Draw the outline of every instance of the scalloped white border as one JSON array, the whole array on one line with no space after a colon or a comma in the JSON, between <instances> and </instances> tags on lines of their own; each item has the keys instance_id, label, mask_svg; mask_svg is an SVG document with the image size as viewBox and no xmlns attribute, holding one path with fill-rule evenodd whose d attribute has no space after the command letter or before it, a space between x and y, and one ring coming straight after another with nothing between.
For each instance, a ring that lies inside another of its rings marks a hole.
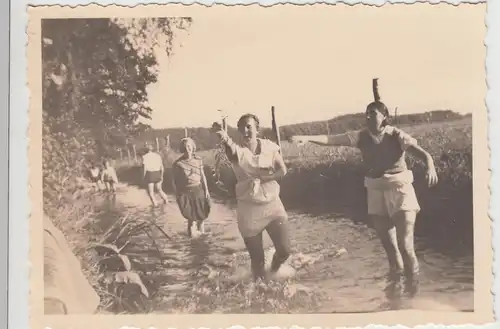
<instances>
[{"instance_id":1,"label":"scalloped white border","mask_svg":"<svg viewBox=\"0 0 500 329\"><path fill-rule=\"evenodd\" d=\"M495 164L499 165L498 145L491 142L500 140L500 129L493 129L500 126L500 42L500 0L476 1L472 0L468 1L453 0L443 1L406 1L402 0L388 1L381 0L349 1L311 1L281 1L263 0L259 2L253 1L145 1L140 2L123 0L111 1L71 1L11 0L11 16L10 109L10 163L9 172L10 182L15 176L15 185L9 186L9 265L8 328L28 328L28 269L27 262L29 249L28 245L28 221L30 209L28 195L28 157L27 153L28 143L27 139L29 95L26 72L27 65L26 54L27 37L26 32L28 17L26 11L27 5L67 5L72 6L92 4L134 6L142 4L158 4L177 3L192 4L196 3L206 5L218 4L235 5L241 4L246 5L258 3L264 6L287 3L301 5L317 3L333 4L337 3L352 4L364 4L380 6L386 3L404 3L411 4L416 2L445 3L456 5L463 3L487 3L487 15L485 23L487 27L485 42L487 49L486 67L488 91L485 101L488 109L489 127L490 168L491 172L490 185L491 200L489 213L493 221L500 215L499 207L494 202L500 187L500 175L493 169ZM495 296L498 292L499 283L495 276L492 289L494 297L494 311L496 319L500 306L496 302ZM493 222L492 228L494 253L496 253L499 244L497 223ZM498 258L494 257L493 267L495 274L500 264ZM425 325L417 328L436 328L445 326ZM493 328L494 324L484 326L453 326L456 327L489 327ZM385 326L368 325L364 328L385 328ZM243 328L237 324L230 328ZM403 326L394 326L394 328L406 328Z\"/></svg>"}]
</instances>

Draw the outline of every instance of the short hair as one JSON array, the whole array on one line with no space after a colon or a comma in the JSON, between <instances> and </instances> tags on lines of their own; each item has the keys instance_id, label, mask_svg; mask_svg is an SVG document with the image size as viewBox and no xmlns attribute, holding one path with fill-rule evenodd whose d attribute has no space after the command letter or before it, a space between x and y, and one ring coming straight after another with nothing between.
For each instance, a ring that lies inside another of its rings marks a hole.
<instances>
[{"instance_id":1,"label":"short hair","mask_svg":"<svg viewBox=\"0 0 500 329\"><path fill-rule=\"evenodd\" d=\"M186 151L186 145L187 143L191 143L193 147L193 152L197 151L196 150L196 144L192 138L186 137L187 138L182 138L180 142L179 149L181 153L185 153Z\"/></svg>"},{"instance_id":2,"label":"short hair","mask_svg":"<svg viewBox=\"0 0 500 329\"><path fill-rule=\"evenodd\" d=\"M390 117L390 114L388 108L383 102L379 101L374 101L367 105L366 112L367 112L370 110L376 110L383 114L386 118L383 122L382 125L384 126L388 124L389 123L388 121Z\"/></svg>"},{"instance_id":3,"label":"short hair","mask_svg":"<svg viewBox=\"0 0 500 329\"><path fill-rule=\"evenodd\" d=\"M260 121L258 117L254 114L248 113L240 117L240 118L237 123L237 127L240 131L245 122L249 119L253 119L255 123L257 130L259 130L260 126Z\"/></svg>"}]
</instances>

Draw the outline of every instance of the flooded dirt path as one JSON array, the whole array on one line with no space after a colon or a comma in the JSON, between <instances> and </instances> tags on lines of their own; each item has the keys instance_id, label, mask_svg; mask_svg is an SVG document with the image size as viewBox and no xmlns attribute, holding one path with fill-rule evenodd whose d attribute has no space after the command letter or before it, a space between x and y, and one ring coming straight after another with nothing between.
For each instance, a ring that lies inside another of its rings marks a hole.
<instances>
[{"instance_id":1,"label":"flooded dirt path","mask_svg":"<svg viewBox=\"0 0 500 329\"><path fill-rule=\"evenodd\" d=\"M227 312L239 313L258 312L251 304L247 295L245 301L236 302L240 296L256 289L249 280L249 260L238 231L234 207L215 201L209 218L206 222L207 235L188 238L186 220L182 217L172 196L169 204L152 210L146 192L134 186L125 185L119 187L114 200L102 203L104 212L116 217L125 213L133 217L149 217L158 221L169 238L158 231L154 237L156 246L142 247L127 251L141 271L148 274L155 289L151 311L156 313ZM283 276L288 276L286 293L281 291L279 299L286 299L291 296L319 297L314 304L304 297L304 302L286 306L287 312L296 313L368 312L378 310L384 301L383 289L387 265L383 250L373 230L365 226L353 223L350 219L334 214L320 217L290 212L289 216L293 249L293 255L281 271ZM425 241L417 240L416 246L422 269L421 292L413 302L412 308L439 311L473 311L473 255L455 257L437 252L426 246ZM269 237L264 234L265 248L272 246ZM234 284L235 280L245 282L243 288ZM228 296L226 300L216 300L216 296ZM266 255L272 255L272 250L268 250ZM260 311L270 312L264 309L260 305ZM228 300L234 297L235 301Z\"/></svg>"}]
</instances>

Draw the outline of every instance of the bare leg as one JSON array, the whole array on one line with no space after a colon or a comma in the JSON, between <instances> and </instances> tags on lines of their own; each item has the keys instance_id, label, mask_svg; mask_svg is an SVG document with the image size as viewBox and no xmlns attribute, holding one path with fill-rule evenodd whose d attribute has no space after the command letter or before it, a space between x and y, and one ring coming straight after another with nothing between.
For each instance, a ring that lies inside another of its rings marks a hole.
<instances>
[{"instance_id":1,"label":"bare leg","mask_svg":"<svg viewBox=\"0 0 500 329\"><path fill-rule=\"evenodd\" d=\"M273 221L266 227L266 229L274 245L276 251L273 257L271 268L271 273L276 273L284 262L289 258L290 254L290 240L289 235L288 220L279 218Z\"/></svg>"},{"instance_id":2,"label":"bare leg","mask_svg":"<svg viewBox=\"0 0 500 329\"><path fill-rule=\"evenodd\" d=\"M192 228L193 222L192 220L188 220L187 233L189 237L192 237Z\"/></svg>"},{"instance_id":3,"label":"bare leg","mask_svg":"<svg viewBox=\"0 0 500 329\"><path fill-rule=\"evenodd\" d=\"M418 283L419 263L415 252L414 243L414 229L416 218L416 212L412 211L400 211L394 215L394 222L396 226L397 238L398 246L401 253L404 264L405 274L407 280L406 290L412 297L418 293Z\"/></svg>"},{"instance_id":4,"label":"bare leg","mask_svg":"<svg viewBox=\"0 0 500 329\"><path fill-rule=\"evenodd\" d=\"M202 234L205 234L204 223L204 221L197 221L197 227L198 231Z\"/></svg>"},{"instance_id":5,"label":"bare leg","mask_svg":"<svg viewBox=\"0 0 500 329\"><path fill-rule=\"evenodd\" d=\"M154 195L154 184L152 183L148 183L148 195L150 199L153 206L156 206L156 199Z\"/></svg>"},{"instance_id":6,"label":"bare leg","mask_svg":"<svg viewBox=\"0 0 500 329\"><path fill-rule=\"evenodd\" d=\"M162 188L162 184L163 183L159 182L155 184L156 189L160 195L163 200L165 204L167 204L169 203L167 195L164 192Z\"/></svg>"},{"instance_id":7,"label":"bare leg","mask_svg":"<svg viewBox=\"0 0 500 329\"><path fill-rule=\"evenodd\" d=\"M387 292L389 298L398 297L402 294L401 282L404 266L403 260L398 248L396 233L396 228L389 218L381 216L371 215L371 219L378 236L386 253L389 264L390 271L389 272L389 279L390 283Z\"/></svg>"},{"instance_id":8,"label":"bare leg","mask_svg":"<svg viewBox=\"0 0 500 329\"><path fill-rule=\"evenodd\" d=\"M257 235L252 237L244 238L244 242L249 253L250 254L252 271L255 280L261 279L265 279L265 256L263 246L262 236L262 232Z\"/></svg>"}]
</instances>

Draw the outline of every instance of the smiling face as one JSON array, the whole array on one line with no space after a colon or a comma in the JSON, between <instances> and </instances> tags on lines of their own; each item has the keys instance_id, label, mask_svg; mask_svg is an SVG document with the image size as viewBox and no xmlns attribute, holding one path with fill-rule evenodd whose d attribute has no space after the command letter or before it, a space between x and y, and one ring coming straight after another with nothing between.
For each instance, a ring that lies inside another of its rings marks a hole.
<instances>
[{"instance_id":1,"label":"smiling face","mask_svg":"<svg viewBox=\"0 0 500 329\"><path fill-rule=\"evenodd\" d=\"M184 139L186 140L182 140L181 149L182 153L187 157L191 157L194 153L196 149L195 145L193 140L189 139Z\"/></svg>"},{"instance_id":2,"label":"smiling face","mask_svg":"<svg viewBox=\"0 0 500 329\"><path fill-rule=\"evenodd\" d=\"M248 117L243 120L240 123L238 128L244 139L244 143L245 141L247 143L257 138L258 133L258 124L255 120L255 119L251 117Z\"/></svg>"}]
</instances>

